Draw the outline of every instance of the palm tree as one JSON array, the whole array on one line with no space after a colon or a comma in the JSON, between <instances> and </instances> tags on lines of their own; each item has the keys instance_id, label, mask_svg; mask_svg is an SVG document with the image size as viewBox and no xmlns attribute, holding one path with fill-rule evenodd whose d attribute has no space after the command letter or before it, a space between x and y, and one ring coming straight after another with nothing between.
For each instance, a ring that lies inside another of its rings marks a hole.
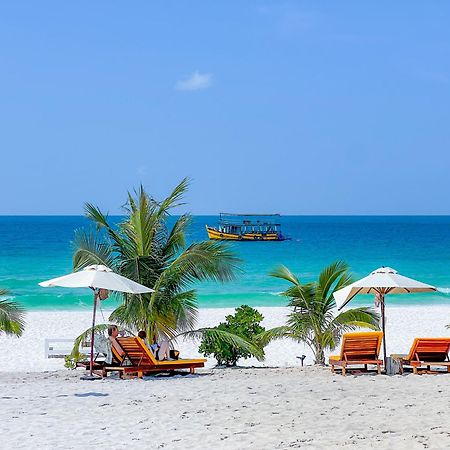
<instances>
[{"instance_id":1,"label":"palm tree","mask_svg":"<svg viewBox=\"0 0 450 450\"><path fill-rule=\"evenodd\" d=\"M271 276L290 282L292 285L285 291L281 295L289 298L289 306L292 310L288 317L286 325L269 330L262 335L261 339L267 341L273 339L285 337L293 339L298 342L303 342L312 350L316 364L325 364L325 351L334 349L338 344L343 333L360 327L374 329L379 329L379 315L371 308L362 307L347 310L336 315L334 310L336 306L333 296L334 292L350 284L352 281L348 266L343 261L336 261L321 271L318 281L302 284L296 276L286 267L282 266L270 273Z\"/></svg>"},{"instance_id":2,"label":"palm tree","mask_svg":"<svg viewBox=\"0 0 450 450\"><path fill-rule=\"evenodd\" d=\"M188 187L188 180L184 178L168 197L159 203L147 194L142 185L134 195L129 193L125 208L125 218L117 226L98 208L89 203L85 205L86 216L96 225L96 231L78 230L75 237L75 251L73 259L74 270L78 270L92 264L104 264L118 273L139 283L154 289L155 293L138 295L128 294L119 294L122 302L112 313L110 320L133 330L145 329L150 337L156 334L169 340L184 332L191 332L196 324L197 312L197 291L191 286L197 282L207 280L224 282L232 279L237 271L239 261L229 249L221 242L207 241L197 242L186 246L186 230L191 220L190 214L180 215L170 228L167 222L172 209L181 205L181 200Z\"/></svg>"},{"instance_id":3,"label":"palm tree","mask_svg":"<svg viewBox=\"0 0 450 450\"><path fill-rule=\"evenodd\" d=\"M22 307L15 302L5 299L0 301L0 333L2 332L11 335L21 336L24 330L25 325L24 318L24 311ZM0 297L3 297L9 295L8 291L4 289L0 289Z\"/></svg>"}]
</instances>

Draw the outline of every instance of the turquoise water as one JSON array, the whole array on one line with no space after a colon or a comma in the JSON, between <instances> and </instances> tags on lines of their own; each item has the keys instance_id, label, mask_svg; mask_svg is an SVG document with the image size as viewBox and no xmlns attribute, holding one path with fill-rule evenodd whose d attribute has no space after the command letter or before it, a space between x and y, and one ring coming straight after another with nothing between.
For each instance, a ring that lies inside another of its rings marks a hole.
<instances>
[{"instance_id":1,"label":"turquoise water","mask_svg":"<svg viewBox=\"0 0 450 450\"><path fill-rule=\"evenodd\" d=\"M205 283L198 286L200 307L234 307L244 303L256 306L280 306L285 304L285 300L276 294L286 288L286 284L267 275L270 270L280 264L285 264L305 281L314 279L325 265L337 259L346 260L357 278L364 276L377 267L384 265L393 267L403 274L440 287L450 287L450 217L445 216L433 217L364 217L288 216L282 218L283 231L292 237L291 241L277 242L239 242L230 244L242 261L242 272L235 281L225 284ZM75 229L90 225L84 217L45 217L31 216L9 217L2 216L0 220L0 286L10 289L17 300L29 309L52 309L91 308L91 297L88 291L58 288L42 288L37 285L39 281L62 275L71 271L72 241ZM399 302L411 304L450 303L450 296L439 294L423 294L419 295L408 295L407 302L404 296L390 299L391 304ZM189 241L206 239L205 224L216 224L217 217L196 216L189 232ZM107 306L114 306L114 300L108 300ZM361 302L372 302L363 296Z\"/></svg>"}]
</instances>

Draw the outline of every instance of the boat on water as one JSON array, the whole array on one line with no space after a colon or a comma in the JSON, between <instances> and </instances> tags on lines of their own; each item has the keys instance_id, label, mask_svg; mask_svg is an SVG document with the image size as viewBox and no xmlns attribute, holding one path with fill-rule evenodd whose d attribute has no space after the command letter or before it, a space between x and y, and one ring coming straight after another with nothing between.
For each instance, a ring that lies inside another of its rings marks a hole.
<instances>
[{"instance_id":1,"label":"boat on water","mask_svg":"<svg viewBox=\"0 0 450 450\"><path fill-rule=\"evenodd\" d=\"M219 218L219 223L216 227L206 225L206 229L208 234L209 239L218 240L247 241L282 241L290 239L281 232L281 224L273 219L281 216L278 214L244 214L220 213Z\"/></svg>"}]
</instances>

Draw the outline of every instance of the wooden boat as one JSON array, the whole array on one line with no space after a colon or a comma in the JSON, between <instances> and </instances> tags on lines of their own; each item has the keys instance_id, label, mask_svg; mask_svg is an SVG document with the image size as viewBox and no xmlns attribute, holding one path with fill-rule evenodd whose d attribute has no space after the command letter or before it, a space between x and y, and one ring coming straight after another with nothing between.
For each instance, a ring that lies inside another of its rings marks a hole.
<instances>
[{"instance_id":1,"label":"wooden boat","mask_svg":"<svg viewBox=\"0 0 450 450\"><path fill-rule=\"evenodd\" d=\"M242 214L220 213L218 225L214 227L206 225L206 229L208 234L209 239L218 240L249 241L283 241L288 239L281 231L281 224L269 220L272 218L281 216L278 214Z\"/></svg>"}]
</instances>

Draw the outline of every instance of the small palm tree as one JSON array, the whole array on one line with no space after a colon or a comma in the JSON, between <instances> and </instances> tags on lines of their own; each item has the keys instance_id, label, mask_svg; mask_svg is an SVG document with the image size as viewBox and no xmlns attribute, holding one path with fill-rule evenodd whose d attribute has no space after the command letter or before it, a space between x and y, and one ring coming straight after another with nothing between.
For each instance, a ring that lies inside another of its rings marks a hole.
<instances>
[{"instance_id":1,"label":"small palm tree","mask_svg":"<svg viewBox=\"0 0 450 450\"><path fill-rule=\"evenodd\" d=\"M6 299L0 301L0 333L5 333L11 335L21 336L24 330L25 325L24 318L24 311L22 307L15 302ZM9 295L8 291L4 289L0 289L0 297L3 297Z\"/></svg>"},{"instance_id":2,"label":"small palm tree","mask_svg":"<svg viewBox=\"0 0 450 450\"><path fill-rule=\"evenodd\" d=\"M156 334L167 339L171 339L184 332L193 332L197 316L197 294L192 285L199 281L210 280L224 282L234 277L239 261L224 243L212 241L205 241L186 244L186 230L191 220L188 214L182 215L174 221L173 226L169 226L168 219L172 209L182 204L181 200L188 187L188 180L184 179L167 198L160 202L149 196L141 186L134 196L129 193L125 209L125 218L117 225L111 222L107 215L91 204L85 204L86 215L96 225L97 231L93 233L85 230L77 231L75 239L75 251L73 261L74 270L78 270L92 264L104 264L120 274L141 284L153 288L155 292L148 294L120 294L121 302L109 319L131 330L146 330L149 336Z\"/></svg>"},{"instance_id":3,"label":"small palm tree","mask_svg":"<svg viewBox=\"0 0 450 450\"><path fill-rule=\"evenodd\" d=\"M267 341L273 339L287 337L306 344L313 352L316 364L325 364L325 351L334 349L338 344L343 332L354 330L358 327L374 329L379 329L379 315L371 308L364 307L347 310L336 315L334 310L336 306L333 296L334 292L348 285L352 282L348 266L343 262L339 261L331 264L321 272L318 281L302 284L296 276L286 267L282 266L270 273L271 276L290 282L291 286L280 295L290 298L289 305L293 310L288 317L286 325L266 331L260 339Z\"/></svg>"}]
</instances>

